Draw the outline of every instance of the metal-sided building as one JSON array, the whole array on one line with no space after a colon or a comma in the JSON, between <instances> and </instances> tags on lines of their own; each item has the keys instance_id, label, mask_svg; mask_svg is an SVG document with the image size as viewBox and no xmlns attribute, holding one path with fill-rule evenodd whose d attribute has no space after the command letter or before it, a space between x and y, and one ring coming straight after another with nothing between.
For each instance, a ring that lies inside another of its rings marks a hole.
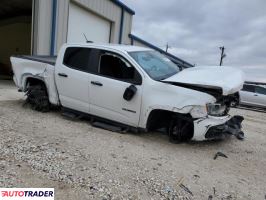
<instances>
[{"instance_id":1,"label":"metal-sided building","mask_svg":"<svg viewBox=\"0 0 266 200\"><path fill-rule=\"evenodd\" d=\"M0 71L10 71L9 62L10 55L19 54L56 55L62 44L68 42L86 42L85 37L90 41L108 43L117 43L130 44L129 34L131 33L132 19L135 12L118 0L22 0L1 0L0 5Z\"/></svg>"}]
</instances>

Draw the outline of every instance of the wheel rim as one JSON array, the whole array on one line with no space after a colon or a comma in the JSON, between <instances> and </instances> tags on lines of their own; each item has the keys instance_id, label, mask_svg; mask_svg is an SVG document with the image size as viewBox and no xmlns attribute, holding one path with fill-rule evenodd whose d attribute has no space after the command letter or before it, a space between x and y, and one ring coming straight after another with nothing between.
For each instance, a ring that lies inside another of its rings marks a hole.
<instances>
[{"instance_id":1,"label":"wheel rim","mask_svg":"<svg viewBox=\"0 0 266 200\"><path fill-rule=\"evenodd\" d=\"M190 139L193 137L193 123L192 125L189 121L180 119L176 119L172 121L170 126L169 129L169 138L171 142L176 143L189 140Z\"/></svg>"},{"instance_id":2,"label":"wheel rim","mask_svg":"<svg viewBox=\"0 0 266 200\"><path fill-rule=\"evenodd\" d=\"M171 125L169 136L171 141L176 142L181 141L182 136L182 132L180 124L180 123L179 119L178 121L173 122L172 127Z\"/></svg>"}]
</instances>

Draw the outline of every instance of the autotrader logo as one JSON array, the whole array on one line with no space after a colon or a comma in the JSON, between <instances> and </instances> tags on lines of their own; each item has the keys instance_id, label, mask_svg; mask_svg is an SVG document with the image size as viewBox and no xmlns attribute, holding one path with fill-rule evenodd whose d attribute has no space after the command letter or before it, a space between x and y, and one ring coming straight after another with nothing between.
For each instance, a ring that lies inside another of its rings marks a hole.
<instances>
[{"instance_id":1,"label":"autotrader logo","mask_svg":"<svg viewBox=\"0 0 266 200\"><path fill-rule=\"evenodd\" d=\"M52 188L0 188L0 200L34 200L38 199L39 200L54 200L54 189Z\"/></svg>"}]
</instances>

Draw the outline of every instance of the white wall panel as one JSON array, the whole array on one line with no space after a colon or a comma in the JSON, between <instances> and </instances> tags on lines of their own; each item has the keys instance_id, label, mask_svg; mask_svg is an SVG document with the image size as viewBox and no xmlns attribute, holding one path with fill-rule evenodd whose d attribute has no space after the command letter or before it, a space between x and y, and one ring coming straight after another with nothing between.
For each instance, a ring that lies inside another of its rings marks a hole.
<instances>
[{"instance_id":1,"label":"white wall panel","mask_svg":"<svg viewBox=\"0 0 266 200\"><path fill-rule=\"evenodd\" d=\"M67 42L85 42L85 38L83 34L85 34L88 40L90 41L104 43L109 43L111 23L109 21L98 16L88 10L77 5L73 3L71 3L69 9L68 33Z\"/></svg>"}]
</instances>

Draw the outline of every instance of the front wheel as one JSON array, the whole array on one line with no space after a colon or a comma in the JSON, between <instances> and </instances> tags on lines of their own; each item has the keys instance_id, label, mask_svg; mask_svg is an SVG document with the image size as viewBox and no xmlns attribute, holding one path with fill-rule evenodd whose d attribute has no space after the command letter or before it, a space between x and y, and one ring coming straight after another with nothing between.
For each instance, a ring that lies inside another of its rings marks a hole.
<instances>
[{"instance_id":1,"label":"front wheel","mask_svg":"<svg viewBox=\"0 0 266 200\"><path fill-rule=\"evenodd\" d=\"M194 127L193 123L192 118L184 116L175 116L171 121L169 125L168 132L170 142L174 143L178 143L190 140L193 137Z\"/></svg>"}]
</instances>

